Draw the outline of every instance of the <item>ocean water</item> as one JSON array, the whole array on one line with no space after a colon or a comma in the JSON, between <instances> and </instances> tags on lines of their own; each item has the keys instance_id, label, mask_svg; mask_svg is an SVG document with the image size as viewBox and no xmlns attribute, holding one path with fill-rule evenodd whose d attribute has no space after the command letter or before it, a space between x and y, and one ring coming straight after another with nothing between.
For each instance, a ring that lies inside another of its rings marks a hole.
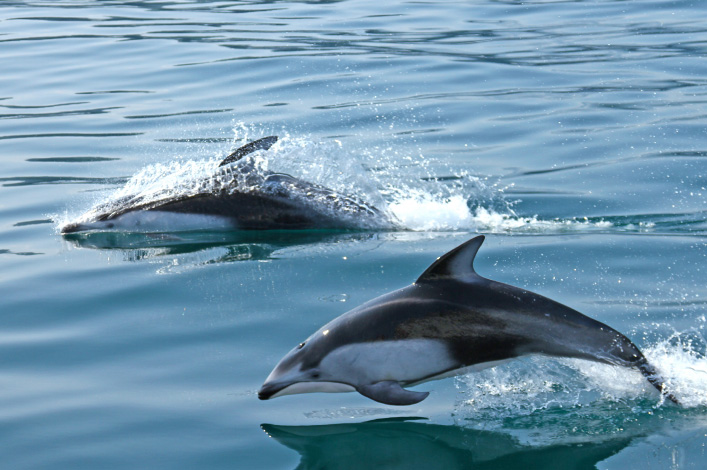
<instances>
[{"instance_id":1,"label":"ocean water","mask_svg":"<svg viewBox=\"0 0 707 470\"><path fill-rule=\"evenodd\" d=\"M366 1L6 1L0 2L0 426L3 469L67 468L238 469L455 468L699 469L707 466L707 12L700 1ZM629 336L664 375L683 407L665 403L637 372L579 361L528 357L482 372L419 385L431 397L412 407L383 406L356 394L309 394L259 401L256 392L279 358L321 325L365 301L413 282L438 256L480 232L488 236L475 263L479 274L541 293L608 324ZM392 225L374 230L279 232L100 233L62 237L58 228L93 207L127 193L182 191L240 144L267 135L280 135L279 145L259 156L266 167L357 196L384 211Z\"/></svg>"}]
</instances>

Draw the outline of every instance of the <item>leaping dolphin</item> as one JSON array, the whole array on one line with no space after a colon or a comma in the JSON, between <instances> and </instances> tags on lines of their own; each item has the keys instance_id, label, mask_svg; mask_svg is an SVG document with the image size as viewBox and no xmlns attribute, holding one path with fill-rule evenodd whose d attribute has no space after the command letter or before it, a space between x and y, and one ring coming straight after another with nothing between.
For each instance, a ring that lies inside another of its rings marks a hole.
<instances>
[{"instance_id":1,"label":"leaping dolphin","mask_svg":"<svg viewBox=\"0 0 707 470\"><path fill-rule=\"evenodd\" d=\"M526 354L541 354L551 356L577 358L639 369L651 384L669 399L677 403L677 399L665 390L663 381L638 348L626 337L612 328L557 302L529 291L481 277L473 269L473 262L485 236L477 236L437 259L412 285L374 299L332 320L289 352L276 366L257 393L261 400L296 393L357 391L368 398L388 405L411 405L424 400L430 393L407 390L403 387L483 369Z\"/></svg>"},{"instance_id":2,"label":"leaping dolphin","mask_svg":"<svg viewBox=\"0 0 707 470\"><path fill-rule=\"evenodd\" d=\"M281 229L308 229L391 228L389 221L379 210L352 196L338 193L328 188L298 179L290 175L261 170L249 154L259 150L267 150L278 141L278 136L269 136L249 143L228 155L220 164L212 178L198 185L199 189L183 194L176 193L148 199L145 195L129 196L98 205L75 221L61 227L62 234L90 231L125 231L148 232L212 229L258 230Z\"/></svg>"}]
</instances>

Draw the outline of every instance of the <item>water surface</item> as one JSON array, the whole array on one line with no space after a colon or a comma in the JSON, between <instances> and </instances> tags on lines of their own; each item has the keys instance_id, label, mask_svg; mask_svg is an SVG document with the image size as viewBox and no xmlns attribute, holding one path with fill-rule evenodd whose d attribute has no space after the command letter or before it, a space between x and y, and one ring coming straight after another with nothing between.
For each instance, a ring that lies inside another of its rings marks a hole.
<instances>
[{"instance_id":1,"label":"water surface","mask_svg":"<svg viewBox=\"0 0 707 470\"><path fill-rule=\"evenodd\" d=\"M707 343L705 333L707 203L707 13L698 1L575 1L381 2L346 0L336 2L6 1L0 4L0 423L5 466L16 469L63 468L401 468L702 468L707 440ZM571 306L625 333L656 363L685 407L665 405L638 373L580 362L528 358L478 374L421 385L432 395L419 405L398 408L380 405L355 394L311 394L258 402L255 392L280 357L324 323L364 301L412 282L435 258L479 232L488 235L475 266L482 275L533 290ZM61 237L58 226L128 188L176 188L184 179L174 174L199 174L244 142L268 135L280 135L282 145L264 155L269 168L360 197L386 211L400 231L136 234L103 233Z\"/></svg>"}]
</instances>

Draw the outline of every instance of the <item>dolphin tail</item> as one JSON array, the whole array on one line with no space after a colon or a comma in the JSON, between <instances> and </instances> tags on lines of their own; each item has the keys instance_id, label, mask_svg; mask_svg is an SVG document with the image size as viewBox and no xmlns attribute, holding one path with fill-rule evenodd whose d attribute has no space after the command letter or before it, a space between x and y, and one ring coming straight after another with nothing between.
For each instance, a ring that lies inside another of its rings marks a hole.
<instances>
[{"instance_id":1,"label":"dolphin tail","mask_svg":"<svg viewBox=\"0 0 707 470\"><path fill-rule=\"evenodd\" d=\"M673 394L666 390L665 384L660 376L654 366L647 362L644 358L637 366L640 371L646 378L662 395L678 405L680 405L679 401Z\"/></svg>"}]
</instances>

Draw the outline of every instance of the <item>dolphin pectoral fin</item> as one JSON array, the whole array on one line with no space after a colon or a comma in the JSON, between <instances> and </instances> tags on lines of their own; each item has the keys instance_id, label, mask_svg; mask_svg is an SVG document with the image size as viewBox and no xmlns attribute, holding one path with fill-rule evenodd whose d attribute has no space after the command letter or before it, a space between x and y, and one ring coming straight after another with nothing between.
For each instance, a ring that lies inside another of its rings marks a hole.
<instances>
[{"instance_id":1,"label":"dolphin pectoral fin","mask_svg":"<svg viewBox=\"0 0 707 470\"><path fill-rule=\"evenodd\" d=\"M430 392L416 392L407 390L401 387L399 383L395 381L384 381L357 387L357 391L364 396L381 403L400 406L405 405L410 405L418 403L427 398Z\"/></svg>"},{"instance_id":2,"label":"dolphin pectoral fin","mask_svg":"<svg viewBox=\"0 0 707 470\"><path fill-rule=\"evenodd\" d=\"M219 165L219 167L232 163L240 159L244 156L258 150L267 150L278 141L278 136L268 136L249 143L237 149L225 158Z\"/></svg>"}]
</instances>

